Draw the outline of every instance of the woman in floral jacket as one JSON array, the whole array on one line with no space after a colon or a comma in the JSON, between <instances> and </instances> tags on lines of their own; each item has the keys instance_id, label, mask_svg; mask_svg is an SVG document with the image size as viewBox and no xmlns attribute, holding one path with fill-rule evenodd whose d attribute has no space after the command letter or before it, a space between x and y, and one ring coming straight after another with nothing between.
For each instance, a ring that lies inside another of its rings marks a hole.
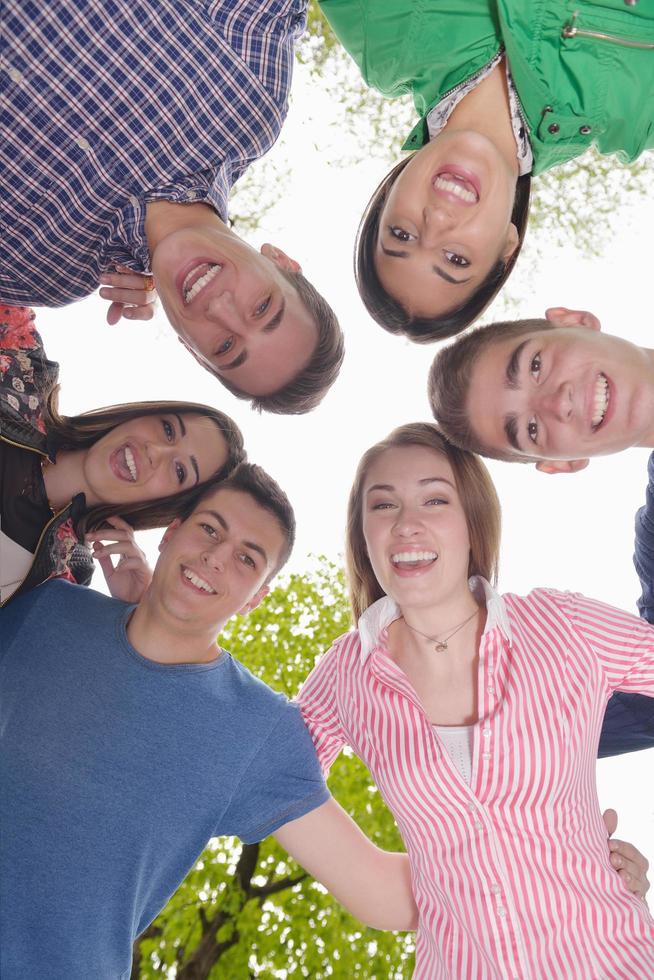
<instances>
[{"instance_id":1,"label":"woman in floral jacket","mask_svg":"<svg viewBox=\"0 0 654 980\"><path fill-rule=\"evenodd\" d=\"M56 575L87 585L93 572L93 556L87 544L92 543L113 595L135 602L149 582L149 573L133 537L133 530L164 526L181 515L199 490L208 483L223 478L245 457L241 432L230 418L208 406L182 402L145 402L119 405L68 418L59 415L56 406L57 365L47 358L30 309L3 306L0 312L0 603ZM114 570L111 555L120 557Z\"/></svg>"}]
</instances>

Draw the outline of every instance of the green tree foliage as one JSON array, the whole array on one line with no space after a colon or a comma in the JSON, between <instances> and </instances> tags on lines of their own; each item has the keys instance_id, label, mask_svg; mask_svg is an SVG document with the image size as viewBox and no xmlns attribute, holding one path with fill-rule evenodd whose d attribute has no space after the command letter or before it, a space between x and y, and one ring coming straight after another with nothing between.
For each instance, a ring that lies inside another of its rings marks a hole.
<instances>
[{"instance_id":1,"label":"green tree foliage","mask_svg":"<svg viewBox=\"0 0 654 980\"><path fill-rule=\"evenodd\" d=\"M320 124L327 123L331 132L331 140L321 134L321 151L329 155L330 164L345 170L372 156L378 157L390 166L400 158L402 143L415 123L415 111L409 97L391 101L365 86L356 67L337 40L315 2L311 0L307 31L297 48L298 71L294 83L327 91L333 111L328 121L320 116ZM636 205L647 197L654 178L654 154L647 152L631 165L622 165L615 156L603 157L592 150L582 156L535 179L533 185L529 235L531 261L539 261L539 243L572 244L585 256L600 255L611 240L616 221L626 207ZM283 152L271 155L250 169L238 187L234 200L235 219L244 230L254 230L260 219L290 188L288 156ZM366 201L361 201L362 212Z\"/></svg>"},{"instance_id":2,"label":"green tree foliage","mask_svg":"<svg viewBox=\"0 0 654 980\"><path fill-rule=\"evenodd\" d=\"M132 979L151 980L165 976L185 980L246 980L251 977L369 978L380 977L398 980L411 974L413 935L381 933L365 928L351 917L270 838L260 844L243 846L235 839L215 839L211 843L164 910L136 944ZM294 575L271 593L263 604L247 617L234 619L222 636L220 642L268 684L292 697L320 654L350 626L343 573L324 559L310 573ZM396 827L362 763L346 751L334 766L329 785L334 795L376 844L390 850L402 849Z\"/></svg>"}]
</instances>

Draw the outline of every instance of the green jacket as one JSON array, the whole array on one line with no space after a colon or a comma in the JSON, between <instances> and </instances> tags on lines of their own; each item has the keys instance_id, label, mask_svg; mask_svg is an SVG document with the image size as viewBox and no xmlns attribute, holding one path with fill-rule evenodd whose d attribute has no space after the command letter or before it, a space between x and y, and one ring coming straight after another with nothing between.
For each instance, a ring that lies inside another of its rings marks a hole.
<instances>
[{"instance_id":1,"label":"green jacket","mask_svg":"<svg viewBox=\"0 0 654 980\"><path fill-rule=\"evenodd\" d=\"M391 98L411 93L420 119L402 148L414 151L428 141L426 114L446 94L487 65L504 47L531 137L535 175L579 155L593 143L602 154L617 153L625 163L654 145L654 0L519 0L321 0L320 6L342 44L357 63L367 84Z\"/></svg>"}]
</instances>

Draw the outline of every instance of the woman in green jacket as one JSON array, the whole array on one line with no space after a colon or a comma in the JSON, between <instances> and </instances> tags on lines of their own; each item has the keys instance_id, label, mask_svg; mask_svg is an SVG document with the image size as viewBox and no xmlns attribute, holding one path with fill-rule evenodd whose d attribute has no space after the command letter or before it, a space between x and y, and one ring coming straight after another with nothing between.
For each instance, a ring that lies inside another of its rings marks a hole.
<instances>
[{"instance_id":1,"label":"woman in green jacket","mask_svg":"<svg viewBox=\"0 0 654 980\"><path fill-rule=\"evenodd\" d=\"M320 6L340 41L356 61L367 84L391 98L410 93L420 118L402 148L413 152L394 167L373 194L362 219L355 248L355 272L361 297L373 318L386 329L423 343L454 335L478 317L504 283L517 259L527 223L530 177L573 158L594 144L601 154L615 153L626 163L654 144L654 4L645 0L579 0L574 4L556 0L455 0L322 0Z\"/></svg>"}]
</instances>

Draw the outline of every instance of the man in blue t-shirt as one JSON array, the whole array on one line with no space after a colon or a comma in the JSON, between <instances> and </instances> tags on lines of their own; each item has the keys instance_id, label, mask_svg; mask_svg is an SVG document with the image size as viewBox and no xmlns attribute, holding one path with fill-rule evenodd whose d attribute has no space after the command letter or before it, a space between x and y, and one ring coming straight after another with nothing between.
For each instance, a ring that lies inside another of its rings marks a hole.
<instances>
[{"instance_id":1,"label":"man in blue t-shirt","mask_svg":"<svg viewBox=\"0 0 654 980\"><path fill-rule=\"evenodd\" d=\"M289 556L294 535L293 511L279 487L260 469L245 463L228 479L203 497L189 516L166 531L150 589L136 608L60 580L52 580L13 601L0 614L0 785L0 974L4 980L112 980L129 977L132 943L164 905L212 836L228 834L252 843L271 833L357 917L378 928L411 928L416 922L406 856L378 851L330 797L298 708L271 690L217 644L216 635L234 613L248 614L266 596L269 581Z\"/></svg>"}]
</instances>

